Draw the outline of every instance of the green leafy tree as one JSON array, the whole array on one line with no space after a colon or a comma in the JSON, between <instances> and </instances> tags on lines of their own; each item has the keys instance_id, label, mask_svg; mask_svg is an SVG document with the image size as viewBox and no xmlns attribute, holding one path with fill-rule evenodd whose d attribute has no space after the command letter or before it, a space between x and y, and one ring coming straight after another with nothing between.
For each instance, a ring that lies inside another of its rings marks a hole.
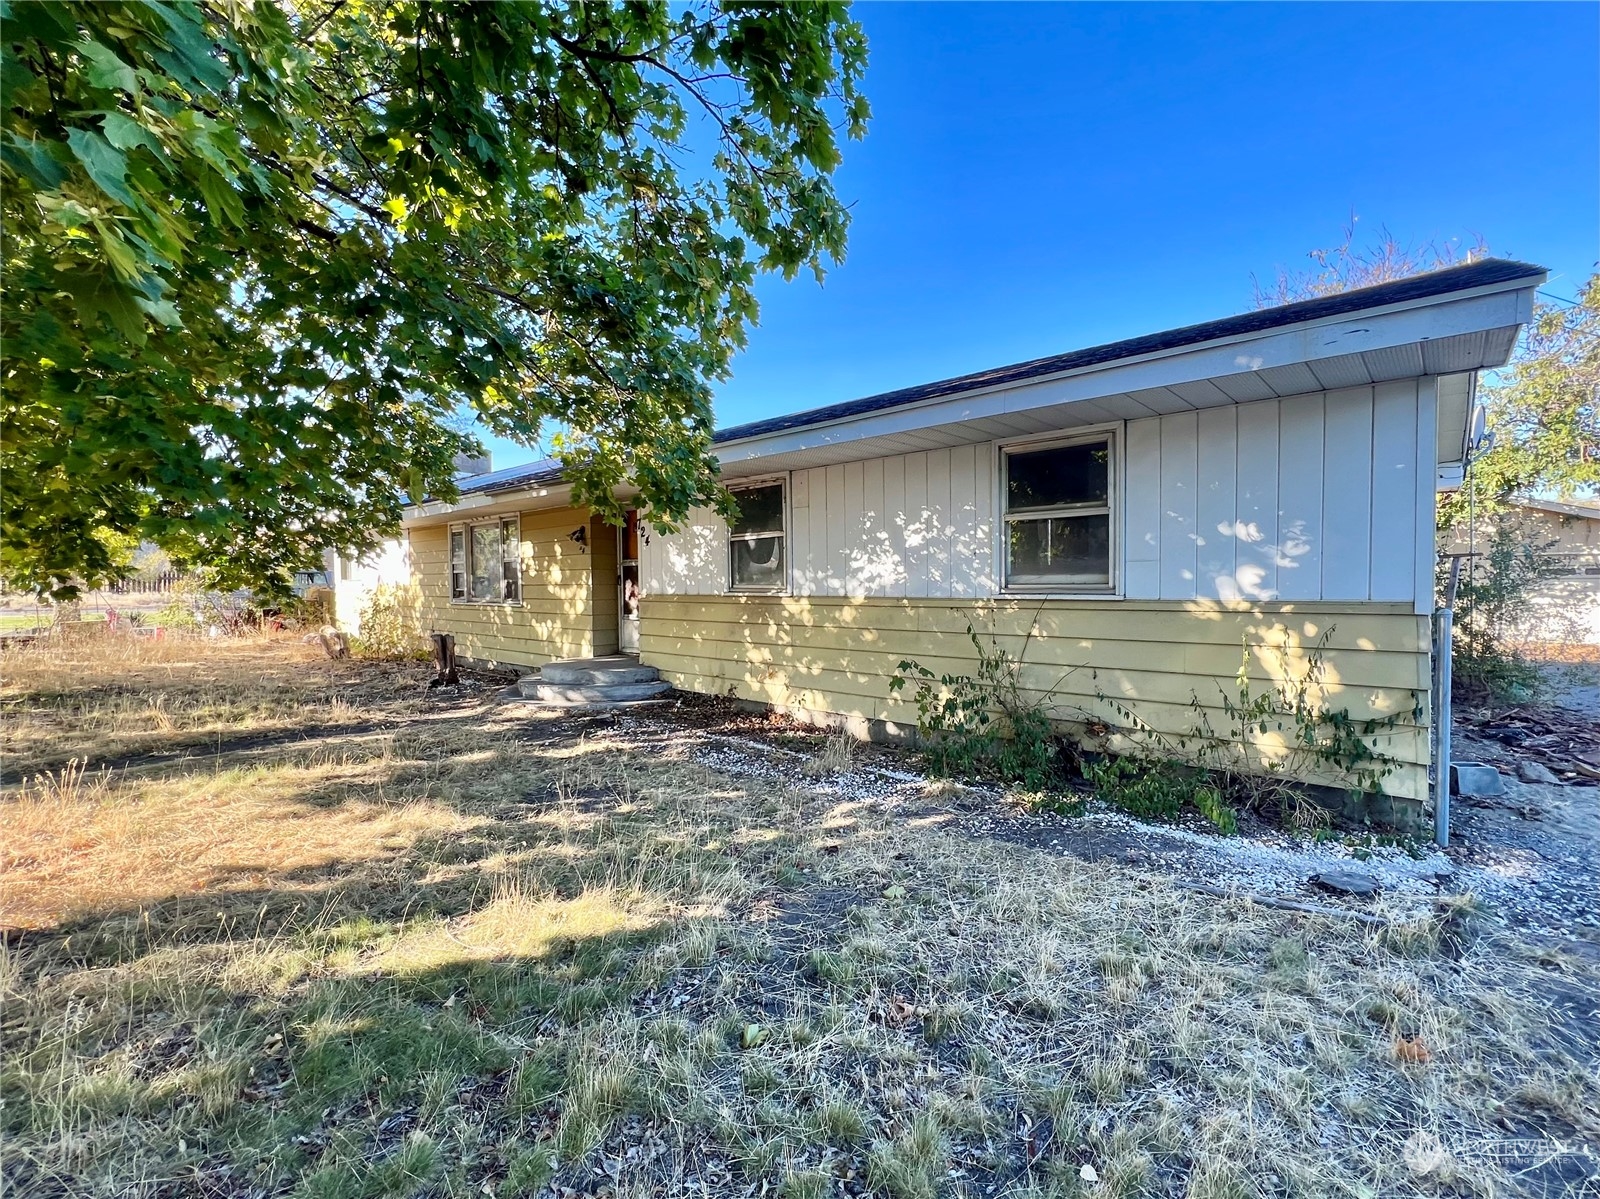
<instances>
[{"instance_id":1,"label":"green leafy tree","mask_svg":"<svg viewBox=\"0 0 1600 1199\"><path fill-rule=\"evenodd\" d=\"M67 596L122 569L108 545L117 537L147 540L229 584L278 580L329 545L360 553L397 525L406 497L453 497L452 459L476 446L458 418L470 412L497 435L554 446L574 482L575 501L614 512L613 487L630 478L651 521L670 526L697 502L727 503L710 456L710 383L724 377L758 312L753 290L760 272L821 272L844 252L848 215L831 184L841 138L865 133L864 36L844 5L505 3L319 0L254 5L131 1L0 3L4 254L0 570L14 582Z\"/></svg>"},{"instance_id":2,"label":"green leafy tree","mask_svg":"<svg viewBox=\"0 0 1600 1199\"><path fill-rule=\"evenodd\" d=\"M1600 277L1597 273L1579 290L1576 303L1540 303L1510 366L1485 377L1480 391L1494 435L1493 446L1474 460L1464 489L1440 499L1440 528L1465 524L1469 510L1482 514L1495 514L1514 495L1544 494L1579 499L1600 496Z\"/></svg>"},{"instance_id":3,"label":"green leafy tree","mask_svg":"<svg viewBox=\"0 0 1600 1199\"><path fill-rule=\"evenodd\" d=\"M1479 394L1495 436L1493 447L1474 460L1464 489L1440 497L1438 516L1441 530L1464 524L1469 508L1492 515L1514 495L1543 492L1579 498L1600 493L1600 275L1595 275L1581 289L1576 303L1540 303L1509 367L1484 375ZM1278 272L1272 286L1254 282L1256 308L1330 295L1477 260L1489 254L1482 238L1417 244L1401 243L1385 228L1364 244L1357 235L1358 217L1352 214L1337 245L1308 252L1311 269Z\"/></svg>"}]
</instances>

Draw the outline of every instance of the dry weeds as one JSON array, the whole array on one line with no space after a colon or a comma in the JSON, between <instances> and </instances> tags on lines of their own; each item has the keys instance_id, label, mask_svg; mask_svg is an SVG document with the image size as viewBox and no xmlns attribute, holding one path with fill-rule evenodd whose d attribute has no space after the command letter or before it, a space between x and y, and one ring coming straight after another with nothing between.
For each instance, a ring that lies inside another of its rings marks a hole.
<instances>
[{"instance_id":1,"label":"dry weeds","mask_svg":"<svg viewBox=\"0 0 1600 1199\"><path fill-rule=\"evenodd\" d=\"M72 760L113 764L153 753L216 751L228 741L412 717L423 710L409 668L329 661L323 651L285 635L215 640L175 635L166 639L114 636L46 643L0 655L0 748L8 781L62 769Z\"/></svg>"},{"instance_id":2,"label":"dry weeds","mask_svg":"<svg viewBox=\"0 0 1600 1199\"><path fill-rule=\"evenodd\" d=\"M967 838L947 828L937 794L912 811L721 775L686 759L681 731L535 718L518 706L451 712L419 697L422 676L311 662L294 645L190 648L167 693L162 659L6 680L8 706L48 716L80 757L184 744L185 721L237 709L276 733L317 732L318 739L101 770L60 768L4 798L8 943L0 967L4 1006L4 1182L15 1195L153 1196L680 1195L880 1196L1578 1194L1600 1135L1592 963L1475 941L1460 909L1382 930L1182 892L1158 876ZM147 726L128 714L107 750L91 670L143 697ZM293 696L317 699L316 671L350 697L351 712L330 723L324 704L297 717ZM1541 1163L1510 1157L1515 1137L1544 1145ZM844 751L827 746L815 769L833 774Z\"/></svg>"}]
</instances>

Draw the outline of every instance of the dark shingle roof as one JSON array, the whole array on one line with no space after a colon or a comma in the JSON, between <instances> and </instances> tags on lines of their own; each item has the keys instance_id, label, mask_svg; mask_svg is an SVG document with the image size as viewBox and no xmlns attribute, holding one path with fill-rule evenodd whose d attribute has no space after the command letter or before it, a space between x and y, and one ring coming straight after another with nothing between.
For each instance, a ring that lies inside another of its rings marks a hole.
<instances>
[{"instance_id":1,"label":"dark shingle roof","mask_svg":"<svg viewBox=\"0 0 1600 1199\"><path fill-rule=\"evenodd\" d=\"M1544 268L1514 261L1489 259L1355 290L1005 366L800 412L717 430L713 440L721 443L801 428L1066 371L1347 314L1546 274Z\"/></svg>"},{"instance_id":2,"label":"dark shingle roof","mask_svg":"<svg viewBox=\"0 0 1600 1199\"><path fill-rule=\"evenodd\" d=\"M713 441L721 443L806 427L1056 373L1214 341L1490 285L1540 277L1545 268L1515 261L1488 259L1391 282L1010 365L718 430ZM561 482L560 463L549 459L459 480L461 495L488 494Z\"/></svg>"},{"instance_id":3,"label":"dark shingle roof","mask_svg":"<svg viewBox=\"0 0 1600 1199\"><path fill-rule=\"evenodd\" d=\"M553 459L547 459L464 478L458 480L460 495L486 494L559 483L562 476L559 462Z\"/></svg>"}]
</instances>

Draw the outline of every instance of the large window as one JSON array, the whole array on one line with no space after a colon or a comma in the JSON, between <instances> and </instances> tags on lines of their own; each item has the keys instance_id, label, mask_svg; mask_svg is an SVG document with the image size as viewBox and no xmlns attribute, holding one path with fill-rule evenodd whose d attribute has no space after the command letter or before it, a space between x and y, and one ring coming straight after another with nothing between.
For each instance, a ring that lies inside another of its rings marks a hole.
<instances>
[{"instance_id":1,"label":"large window","mask_svg":"<svg viewBox=\"0 0 1600 1199\"><path fill-rule=\"evenodd\" d=\"M455 602L520 602L520 536L518 518L512 517L490 522L451 526L449 533L450 597Z\"/></svg>"},{"instance_id":2,"label":"large window","mask_svg":"<svg viewBox=\"0 0 1600 1199\"><path fill-rule=\"evenodd\" d=\"M749 487L732 489L739 508L738 518L729 525L730 582L732 591L783 592L788 582L785 555L785 499L783 482L773 482Z\"/></svg>"},{"instance_id":3,"label":"large window","mask_svg":"<svg viewBox=\"0 0 1600 1199\"><path fill-rule=\"evenodd\" d=\"M1113 587L1112 556L1113 440L1108 436L1049 446L1003 452L1004 564L1006 588L1045 591L1107 591Z\"/></svg>"}]
</instances>

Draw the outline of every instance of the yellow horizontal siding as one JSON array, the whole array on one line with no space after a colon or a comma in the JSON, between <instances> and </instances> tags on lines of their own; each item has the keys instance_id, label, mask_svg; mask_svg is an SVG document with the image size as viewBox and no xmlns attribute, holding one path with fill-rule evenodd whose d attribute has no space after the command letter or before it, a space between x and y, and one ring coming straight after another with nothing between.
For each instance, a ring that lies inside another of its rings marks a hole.
<instances>
[{"instance_id":1,"label":"yellow horizontal siding","mask_svg":"<svg viewBox=\"0 0 1600 1199\"><path fill-rule=\"evenodd\" d=\"M1231 685L1243 663L1248 664L1250 678L1263 681L1277 677L1285 654L1293 661L1304 653L1304 647L1285 648L1275 636L1264 642L1252 639L1220 644L1159 643L1118 638L992 636L979 625L981 642L987 647L995 643L1019 661L1048 664L1058 674L1070 668L1081 674L1119 670L1144 671L1187 678L1222 678ZM888 655L897 661L911 657L940 673L947 669L965 670L973 655L972 644L965 634L780 626L770 631L750 626L696 622L692 636L675 636L669 622L645 630L661 653L695 657L707 642L723 643L734 653L749 651L753 660L775 661L774 653L784 648ZM1325 657L1326 681L1350 688L1362 687L1414 689L1427 687L1427 660L1414 653L1332 648Z\"/></svg>"},{"instance_id":2,"label":"yellow horizontal siding","mask_svg":"<svg viewBox=\"0 0 1600 1199\"><path fill-rule=\"evenodd\" d=\"M590 514L582 509L562 508L518 513L521 569L521 604L487 604L452 602L449 593L449 530L447 525L412 528L408 534L418 637L434 631L455 634L458 652L470 658L531 667L554 658L589 656L597 652L597 627L600 651L608 648L605 627L610 578L603 560L569 537L573 530L590 527ZM596 588L596 573L604 575L605 588Z\"/></svg>"},{"instance_id":3,"label":"yellow horizontal siding","mask_svg":"<svg viewBox=\"0 0 1600 1199\"><path fill-rule=\"evenodd\" d=\"M1414 614L1409 604L1364 604L1286 603L1267 605L1230 604L1218 601L1044 600L797 596L689 596L651 595L648 601L659 615L738 624L829 627L954 633L963 636L969 621L994 615L996 632L1023 635L1033 626L1037 636L1078 636L1202 643L1233 642L1270 621L1297 641L1314 640L1332 628L1331 646L1374 649L1373 634L1411 644L1416 637L1426 638L1428 618ZM1190 618L1181 624L1173 621L1175 613ZM1374 629L1373 618L1382 618L1382 628Z\"/></svg>"},{"instance_id":4,"label":"yellow horizontal siding","mask_svg":"<svg viewBox=\"0 0 1600 1199\"><path fill-rule=\"evenodd\" d=\"M1379 735L1386 753L1404 765L1385 782L1390 794L1420 799L1426 794L1427 717L1413 724L1408 713L1427 690L1427 622L1404 605L1277 605L1258 607L1195 603L1050 601L957 603L949 600L647 596L641 612L641 658L684 689L763 700L779 706L914 726L916 713L908 691L892 696L887 685L903 659L914 659L937 673L971 673L976 655L966 633L969 621L986 643L992 637L1023 663L1019 679L1027 692L1050 703L1057 717L1068 721L1088 715L1121 723L1107 698L1125 704L1164 735L1183 735L1195 730L1197 702L1214 729L1227 728L1219 688L1237 699L1236 678L1246 646L1254 689L1304 670L1306 653L1326 632L1322 700L1359 718L1404 713L1402 724ZM1276 735L1256 738L1271 748Z\"/></svg>"},{"instance_id":5,"label":"yellow horizontal siding","mask_svg":"<svg viewBox=\"0 0 1600 1199\"><path fill-rule=\"evenodd\" d=\"M1142 714L1147 704L1186 709L1196 703L1221 717L1223 693L1237 702L1238 689L1235 678L1109 669L1090 671L1036 661L1022 665L1018 678L1023 689L1037 696L1053 696L1062 707L1077 707L1092 715L1108 715L1095 706L1100 696L1127 703ZM803 662L786 662L782 656L735 656L728 660L742 663L746 677L762 679L763 685L846 695L868 700L887 697L887 680L896 670L900 659L844 654L837 657L838 667L820 666L821 655L813 653ZM1407 712L1413 710L1412 689L1341 686L1324 688L1324 695L1357 719L1386 716L1397 710ZM666 651L656 637L642 631L640 648L653 666L667 662L691 665L704 660L705 654ZM971 673L974 659L919 657L914 659L936 675ZM1268 684L1261 680L1251 686L1254 693L1263 692Z\"/></svg>"}]
</instances>

